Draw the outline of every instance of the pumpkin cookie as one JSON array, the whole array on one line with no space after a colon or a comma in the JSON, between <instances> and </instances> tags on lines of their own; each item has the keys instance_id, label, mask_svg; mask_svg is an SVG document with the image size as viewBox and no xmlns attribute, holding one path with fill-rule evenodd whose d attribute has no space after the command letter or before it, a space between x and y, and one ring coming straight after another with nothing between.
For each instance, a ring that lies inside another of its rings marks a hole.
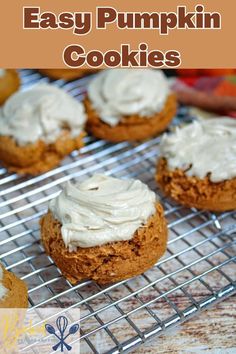
<instances>
[{"instance_id":1,"label":"pumpkin cookie","mask_svg":"<svg viewBox=\"0 0 236 354\"><path fill-rule=\"evenodd\" d=\"M115 282L138 275L145 271L154 265L166 250L167 236L167 229L162 206L156 199L155 193L149 190L147 186L138 180L121 180L101 175L96 175L82 183L74 185L68 183L59 196L50 203L48 212L41 220L41 233L42 241L46 251L55 262L67 279L73 284L84 279L92 279L101 284Z\"/></svg>"},{"instance_id":2,"label":"pumpkin cookie","mask_svg":"<svg viewBox=\"0 0 236 354\"><path fill-rule=\"evenodd\" d=\"M47 76L52 79L59 80L57 79L62 79L67 81L76 79L81 77L85 75L93 72L93 70L85 69L38 69L39 72L44 75Z\"/></svg>"},{"instance_id":3,"label":"pumpkin cookie","mask_svg":"<svg viewBox=\"0 0 236 354\"><path fill-rule=\"evenodd\" d=\"M14 275L15 274L11 273L4 269L2 265L0 265L0 308L24 308L28 307L28 303L27 288L25 283Z\"/></svg>"},{"instance_id":4,"label":"pumpkin cookie","mask_svg":"<svg viewBox=\"0 0 236 354\"><path fill-rule=\"evenodd\" d=\"M8 98L10 96L16 91L17 91L20 85L20 79L18 74L16 70L12 69L0 69L0 105L2 105Z\"/></svg>"},{"instance_id":5,"label":"pumpkin cookie","mask_svg":"<svg viewBox=\"0 0 236 354\"><path fill-rule=\"evenodd\" d=\"M178 128L174 133L164 136L160 145L160 151L161 157L158 163L156 179L164 193L172 198L179 203L189 207L195 207L201 209L215 211L226 211L236 208L236 123L232 118L220 118L211 119L204 121L196 121L182 128Z\"/></svg>"},{"instance_id":6,"label":"pumpkin cookie","mask_svg":"<svg viewBox=\"0 0 236 354\"><path fill-rule=\"evenodd\" d=\"M21 174L28 174L35 175L49 170L58 165L63 158L74 150L82 147L84 134L83 130L86 118L82 104L62 90L51 85L38 85L27 91L16 93L7 101L0 112L0 159L4 165L11 171L17 172Z\"/></svg>"},{"instance_id":7,"label":"pumpkin cookie","mask_svg":"<svg viewBox=\"0 0 236 354\"><path fill-rule=\"evenodd\" d=\"M90 133L99 138L114 142L125 141L136 141L145 139L158 134L165 130L173 118L176 112L176 96L169 91L168 83L162 71L149 69L113 69L100 72L91 82L88 88L88 95L85 101L85 106L88 117L87 128Z\"/></svg>"}]
</instances>

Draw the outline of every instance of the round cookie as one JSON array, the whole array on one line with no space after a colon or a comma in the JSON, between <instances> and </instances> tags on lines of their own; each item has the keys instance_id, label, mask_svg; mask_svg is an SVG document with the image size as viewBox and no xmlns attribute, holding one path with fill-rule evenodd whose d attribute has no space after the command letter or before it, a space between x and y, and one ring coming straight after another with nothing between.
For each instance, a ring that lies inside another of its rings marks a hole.
<instances>
[{"instance_id":1,"label":"round cookie","mask_svg":"<svg viewBox=\"0 0 236 354\"><path fill-rule=\"evenodd\" d=\"M92 107L91 103L87 97L84 101L88 117L87 128L88 132L89 132L96 137L113 142L130 141L140 141L159 134L165 130L172 120L176 112L176 99L173 94L168 97L165 105L162 111L158 113L154 116L150 118L145 118L135 115L123 117L122 121L116 126L112 127L105 123L101 121L96 111Z\"/></svg>"},{"instance_id":2,"label":"round cookie","mask_svg":"<svg viewBox=\"0 0 236 354\"><path fill-rule=\"evenodd\" d=\"M18 74L16 70L12 69L0 69L0 105L2 105L8 98L10 96L16 91L19 89L20 83L20 79Z\"/></svg>"},{"instance_id":3,"label":"round cookie","mask_svg":"<svg viewBox=\"0 0 236 354\"><path fill-rule=\"evenodd\" d=\"M49 170L58 165L62 159L73 151L83 146L84 128L86 117L83 105L64 91L52 85L38 85L27 91L20 92L20 91L7 100L0 112L0 162L10 170L22 174L27 174L36 175Z\"/></svg>"},{"instance_id":4,"label":"round cookie","mask_svg":"<svg viewBox=\"0 0 236 354\"><path fill-rule=\"evenodd\" d=\"M93 135L99 138L114 142L126 141L139 141L156 135L165 130L175 115L177 105L175 95L169 91L168 84L166 79L161 71L148 69L139 70L131 69L114 69L110 70L105 70L97 75L91 82L88 88L88 95L85 100L85 106L88 117L87 126L87 130Z\"/></svg>"},{"instance_id":5,"label":"round cookie","mask_svg":"<svg viewBox=\"0 0 236 354\"><path fill-rule=\"evenodd\" d=\"M0 308L27 308L28 306L28 301L27 288L25 283L14 275L14 274L4 269L2 265L0 265L0 272L2 275L2 279L0 276L0 286L2 283L2 285L5 289L5 295L1 298L0 299Z\"/></svg>"},{"instance_id":6,"label":"round cookie","mask_svg":"<svg viewBox=\"0 0 236 354\"><path fill-rule=\"evenodd\" d=\"M156 179L158 184L164 193L172 198L177 202L188 207L194 207L200 209L214 211L224 211L236 209L236 178L216 183L211 182L208 176L202 179L195 177L187 176L185 172L180 169L176 169L173 171L168 168L167 162L163 157L158 163Z\"/></svg>"},{"instance_id":7,"label":"round cookie","mask_svg":"<svg viewBox=\"0 0 236 354\"><path fill-rule=\"evenodd\" d=\"M156 199L155 194L139 181L129 180L125 181L99 175L93 177L78 187L68 184L63 192L50 204L48 213L41 220L41 238L47 254L53 259L63 274L72 284L85 279L92 279L102 284L115 282L141 274L154 265L166 250L167 238L167 228L162 206Z\"/></svg>"},{"instance_id":8,"label":"round cookie","mask_svg":"<svg viewBox=\"0 0 236 354\"><path fill-rule=\"evenodd\" d=\"M131 240L115 242L107 245L88 248L78 248L76 252L69 252L63 241L61 233L61 224L53 216L51 211L42 218L41 225L42 242L48 255L52 258L65 277L73 284L81 280L88 279L92 279L101 284L115 282L141 274L153 266L164 253L166 249L167 237L167 229L162 206L157 203L156 210L156 214L150 218L144 227L137 230Z\"/></svg>"},{"instance_id":9,"label":"round cookie","mask_svg":"<svg viewBox=\"0 0 236 354\"><path fill-rule=\"evenodd\" d=\"M48 76L49 78L57 80L62 79L68 81L76 79L81 77L85 75L93 72L93 70L85 69L38 69L39 72L44 75Z\"/></svg>"},{"instance_id":10,"label":"round cookie","mask_svg":"<svg viewBox=\"0 0 236 354\"><path fill-rule=\"evenodd\" d=\"M158 162L156 180L162 190L165 194L184 206L213 211L224 211L236 209L236 123L233 119L227 118L217 118L199 122L195 122L185 127L180 128L175 132L168 136L164 136L160 145L161 157Z\"/></svg>"},{"instance_id":11,"label":"round cookie","mask_svg":"<svg viewBox=\"0 0 236 354\"><path fill-rule=\"evenodd\" d=\"M77 138L71 138L69 130L64 130L60 137L53 143L47 144L44 141L40 140L34 143L23 146L18 145L14 139L9 136L0 136L0 159L2 163L9 171L18 173L19 174L28 174L34 176L46 172L59 165L62 159L73 151L79 149L84 146L83 139L86 133L81 133Z\"/></svg>"}]
</instances>

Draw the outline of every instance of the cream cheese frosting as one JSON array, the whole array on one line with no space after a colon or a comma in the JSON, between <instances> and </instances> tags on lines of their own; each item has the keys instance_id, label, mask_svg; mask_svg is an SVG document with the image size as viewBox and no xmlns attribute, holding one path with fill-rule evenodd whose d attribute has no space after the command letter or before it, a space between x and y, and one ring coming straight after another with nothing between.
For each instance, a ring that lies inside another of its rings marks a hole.
<instances>
[{"instance_id":1,"label":"cream cheese frosting","mask_svg":"<svg viewBox=\"0 0 236 354\"><path fill-rule=\"evenodd\" d=\"M5 69L1 69L0 67L0 78L5 76L6 70Z\"/></svg>"},{"instance_id":2,"label":"cream cheese frosting","mask_svg":"<svg viewBox=\"0 0 236 354\"><path fill-rule=\"evenodd\" d=\"M164 74L161 70L145 69L109 69L101 72L92 80L88 88L88 96L94 109L98 112L100 119L111 126L116 126L121 120L123 116L127 116L137 114L142 117L148 118L161 111L164 106L169 93L169 87L168 82Z\"/></svg>"},{"instance_id":3,"label":"cream cheese frosting","mask_svg":"<svg viewBox=\"0 0 236 354\"><path fill-rule=\"evenodd\" d=\"M75 137L79 135L83 129L86 118L83 105L78 101L63 90L52 85L46 84L40 84L26 91L21 91L16 93L9 98L0 110L0 135L9 136L13 137L19 145L25 145L29 143L34 143L39 140L43 140L47 143L53 143L59 136L64 128L69 128L71 136Z\"/></svg>"},{"instance_id":4,"label":"cream cheese frosting","mask_svg":"<svg viewBox=\"0 0 236 354\"><path fill-rule=\"evenodd\" d=\"M7 289L3 286L2 282L3 278L3 270L0 264L0 300L6 295L7 291Z\"/></svg>"},{"instance_id":5,"label":"cream cheese frosting","mask_svg":"<svg viewBox=\"0 0 236 354\"><path fill-rule=\"evenodd\" d=\"M79 184L72 184L68 182L63 190L58 197L52 200L49 205L49 209L57 220L62 224L61 231L65 246L69 248L69 251L74 251L79 247L85 248L99 246L117 241L123 241L131 239L138 228L144 226L149 217L155 213L155 209L156 195L144 184L140 180L127 179L123 180L103 175L96 175Z\"/></svg>"},{"instance_id":6,"label":"cream cheese frosting","mask_svg":"<svg viewBox=\"0 0 236 354\"><path fill-rule=\"evenodd\" d=\"M196 121L183 127L178 127L174 133L164 135L160 145L160 154L167 159L168 167L172 170L178 168L186 171L186 175L191 176L195 176L201 179L209 175L209 179L213 182L219 182L236 177L236 120L226 117L218 117L205 120Z\"/></svg>"}]
</instances>

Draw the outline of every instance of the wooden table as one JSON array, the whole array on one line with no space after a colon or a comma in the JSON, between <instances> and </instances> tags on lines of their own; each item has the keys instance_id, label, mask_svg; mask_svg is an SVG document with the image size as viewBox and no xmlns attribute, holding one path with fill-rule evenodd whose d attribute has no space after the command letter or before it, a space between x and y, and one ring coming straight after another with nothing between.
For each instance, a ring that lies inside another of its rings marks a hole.
<instances>
[{"instance_id":1,"label":"wooden table","mask_svg":"<svg viewBox=\"0 0 236 354\"><path fill-rule=\"evenodd\" d=\"M186 353L198 353L231 354L236 354L236 296L233 296L218 304L212 308L191 319L180 326L173 328L164 335L151 340L135 350L134 353L140 354L143 353L149 353L153 354L160 353L169 353L173 354Z\"/></svg>"}]
</instances>

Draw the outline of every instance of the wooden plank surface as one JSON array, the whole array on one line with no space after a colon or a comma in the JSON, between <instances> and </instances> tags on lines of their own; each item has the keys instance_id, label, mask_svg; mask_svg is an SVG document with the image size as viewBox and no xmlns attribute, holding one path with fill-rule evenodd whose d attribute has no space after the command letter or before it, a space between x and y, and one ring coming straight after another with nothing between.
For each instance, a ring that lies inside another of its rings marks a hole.
<instances>
[{"instance_id":1,"label":"wooden plank surface","mask_svg":"<svg viewBox=\"0 0 236 354\"><path fill-rule=\"evenodd\" d=\"M154 354L159 353L169 353L173 354L192 353L235 354L236 352L236 296L233 296L218 304L212 308L191 319L180 326L173 328L164 335L153 339L135 350L133 353L141 354L146 353Z\"/></svg>"}]
</instances>

